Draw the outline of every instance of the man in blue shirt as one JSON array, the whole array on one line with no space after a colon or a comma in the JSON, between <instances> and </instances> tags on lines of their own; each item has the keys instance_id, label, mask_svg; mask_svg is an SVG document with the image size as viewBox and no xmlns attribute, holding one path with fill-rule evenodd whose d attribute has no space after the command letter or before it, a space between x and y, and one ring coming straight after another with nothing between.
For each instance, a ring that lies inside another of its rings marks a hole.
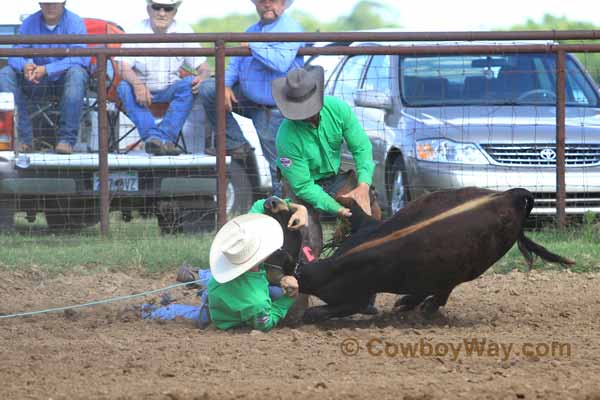
<instances>
[{"instance_id":1,"label":"man in blue shirt","mask_svg":"<svg viewBox=\"0 0 600 400\"><path fill-rule=\"evenodd\" d=\"M7 66L0 70L0 92L13 92L18 112L17 126L19 137L18 152L33 152L33 135L28 104L28 99L37 101L51 97L60 97L60 119L55 151L60 154L71 154L77 139L84 97L86 93L88 78L89 57L10 57ZM24 20L19 30L18 35L83 34L87 34L83 19L65 8L65 1L55 1L39 0L39 4L41 9ZM46 44L34 45L24 44L14 46L18 48L73 48L86 47L86 44Z\"/></svg>"},{"instance_id":2,"label":"man in blue shirt","mask_svg":"<svg viewBox=\"0 0 600 400\"><path fill-rule=\"evenodd\" d=\"M245 158L251 149L231 111L252 119L260 140L263 153L269 163L274 186L277 184L275 139L282 117L271 94L271 80L286 76L288 71L304 66L303 58L296 53L305 44L301 43L291 42L286 43L276 42L257 42L247 44L252 53L250 57L232 57L225 74L225 105L227 110L226 149L228 154L234 157ZM284 12L292 4L294 0L253 0L260 20L245 31L249 33L263 32L267 33L290 32L303 32L301 26ZM200 88L200 94L207 116L213 127L216 127L216 92L215 79L204 81Z\"/></svg>"}]
</instances>

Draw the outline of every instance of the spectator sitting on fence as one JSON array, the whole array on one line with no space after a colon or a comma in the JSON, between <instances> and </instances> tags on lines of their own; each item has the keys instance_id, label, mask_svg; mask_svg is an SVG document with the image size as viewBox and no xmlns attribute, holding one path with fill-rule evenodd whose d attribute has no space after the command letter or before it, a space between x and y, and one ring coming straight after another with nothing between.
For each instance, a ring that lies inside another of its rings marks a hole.
<instances>
[{"instance_id":1,"label":"spectator sitting on fence","mask_svg":"<svg viewBox=\"0 0 600 400\"><path fill-rule=\"evenodd\" d=\"M32 57L9 57L7 66L0 70L0 92L13 92L18 113L17 128L19 135L18 151L25 153L33 151L33 131L31 117L32 100L50 102L55 98L60 98L60 113L55 151L60 154L71 154L77 141L81 115L89 77L88 70L90 62L89 57L36 56ZM65 8L65 1L55 1L39 0L40 11L36 12L25 19L19 28L18 35L34 35L87 34L83 19ZM86 44L18 44L14 48L85 48Z\"/></svg>"},{"instance_id":2,"label":"spectator sitting on fence","mask_svg":"<svg viewBox=\"0 0 600 400\"><path fill-rule=\"evenodd\" d=\"M298 282L293 276L281 276L278 287L269 283L267 273L261 263L283 245L283 230L274 218L261 214L264 210L264 200L258 200L248 214L232 219L219 230L211 246L210 253L210 270L193 271L187 267L183 267L178 271L177 280L183 282L195 281L203 287L200 306L173 303L160 308L147 304L142 306L142 318L169 320L178 317L196 320L199 327L204 328L212 321L218 329L224 330L235 327L248 326L263 331L268 331L277 325L286 315L298 295ZM306 207L288 202L289 207L294 211L287 228L294 230L300 229L306 226L307 216Z\"/></svg>"},{"instance_id":3,"label":"spectator sitting on fence","mask_svg":"<svg viewBox=\"0 0 600 400\"><path fill-rule=\"evenodd\" d=\"M227 113L226 120L226 152L233 157L245 159L252 149L243 134L231 111L252 119L260 141L263 153L269 164L273 184L276 190L278 181L275 162L276 158L275 137L282 119L271 93L271 81L276 78L285 76L289 70L303 66L303 58L297 55L298 50L305 44L296 42L258 42L241 45L248 46L251 51L251 57L232 57L225 73L225 104ZM253 0L260 20L245 31L249 33L303 32L301 26L286 14L285 10L292 5L293 0ZM215 80L211 79L201 84L200 95L208 120L214 129L216 125L216 89ZM205 150L209 154L215 154L214 148ZM275 190L275 194L281 195Z\"/></svg>"},{"instance_id":4,"label":"spectator sitting on fence","mask_svg":"<svg viewBox=\"0 0 600 400\"><path fill-rule=\"evenodd\" d=\"M141 56L137 57L121 57L119 61L122 80L117 89L124 111L133 122L138 130L140 137L144 142L146 152L155 155L177 155L181 153L177 145L178 136L193 106L194 96L198 91L200 83L209 76L209 69L205 57L152 57ZM132 33L152 33L157 34L194 33L190 26L174 20L182 0L147 0L147 12L149 17L128 31ZM124 44L123 48L130 47L138 48L151 47L171 48L178 47L199 47L198 43L140 43L136 44ZM169 103L168 109L158 125L150 110L152 103Z\"/></svg>"}]
</instances>

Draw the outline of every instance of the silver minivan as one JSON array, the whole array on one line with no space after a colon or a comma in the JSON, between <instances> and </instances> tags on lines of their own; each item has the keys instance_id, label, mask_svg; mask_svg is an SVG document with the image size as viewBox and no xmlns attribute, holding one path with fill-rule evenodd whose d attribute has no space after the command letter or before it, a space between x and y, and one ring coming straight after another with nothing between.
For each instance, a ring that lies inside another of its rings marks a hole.
<instances>
[{"instance_id":1,"label":"silver minivan","mask_svg":"<svg viewBox=\"0 0 600 400\"><path fill-rule=\"evenodd\" d=\"M556 172L556 56L551 53L537 54L518 52L508 48L503 54L436 55L355 55L342 58L329 78L326 87L326 94L340 97L350 104L372 142L376 167L373 181L381 202L392 213L403 207L407 201L434 190L472 186L501 190L522 186L535 194L536 202L533 214L555 214ZM567 55L566 86L566 167L567 213L580 214L587 211L600 212L600 100L596 84L573 55ZM347 151L344 156L345 165L353 161ZM483 43L468 42L459 44L470 45ZM377 45L372 42L353 45ZM319 56L312 63L319 63Z\"/></svg>"}]
</instances>

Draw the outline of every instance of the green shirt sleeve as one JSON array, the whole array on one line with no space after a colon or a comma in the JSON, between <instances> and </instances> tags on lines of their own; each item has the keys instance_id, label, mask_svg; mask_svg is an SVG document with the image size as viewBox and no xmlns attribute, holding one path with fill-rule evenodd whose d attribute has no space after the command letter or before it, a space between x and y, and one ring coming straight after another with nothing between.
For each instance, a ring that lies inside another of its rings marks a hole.
<instances>
[{"instance_id":1,"label":"green shirt sleeve","mask_svg":"<svg viewBox=\"0 0 600 400\"><path fill-rule=\"evenodd\" d=\"M265 332L269 331L276 326L281 319L285 318L288 311L294 303L295 299L285 295L271 303L270 307L265 308L257 312L248 320L248 324L255 329Z\"/></svg>"},{"instance_id":2,"label":"green shirt sleeve","mask_svg":"<svg viewBox=\"0 0 600 400\"><path fill-rule=\"evenodd\" d=\"M264 214L264 204L266 200L267 199L262 199L255 201L248 212L250 214ZM292 201L288 198L284 199L288 206L291 202Z\"/></svg>"},{"instance_id":3,"label":"green shirt sleeve","mask_svg":"<svg viewBox=\"0 0 600 400\"><path fill-rule=\"evenodd\" d=\"M308 164L303 155L301 150L289 139L291 135L294 135L292 122L286 120L283 123L277 136L277 150L278 156L277 163L279 168L291 187L295 195L314 207L320 211L335 215L342 206L338 203L319 186L315 182L311 175ZM286 160L286 165L282 165L282 159Z\"/></svg>"},{"instance_id":4,"label":"green shirt sleeve","mask_svg":"<svg viewBox=\"0 0 600 400\"><path fill-rule=\"evenodd\" d=\"M374 167L372 145L367 135L349 105L339 99L340 107L339 112L342 117L343 125L343 136L347 143L349 149L352 154L356 166L356 170L359 183L366 183L371 186Z\"/></svg>"},{"instance_id":5,"label":"green shirt sleeve","mask_svg":"<svg viewBox=\"0 0 600 400\"><path fill-rule=\"evenodd\" d=\"M248 212L250 214L264 214L264 204L266 200L267 199L262 199L255 201Z\"/></svg>"}]
</instances>

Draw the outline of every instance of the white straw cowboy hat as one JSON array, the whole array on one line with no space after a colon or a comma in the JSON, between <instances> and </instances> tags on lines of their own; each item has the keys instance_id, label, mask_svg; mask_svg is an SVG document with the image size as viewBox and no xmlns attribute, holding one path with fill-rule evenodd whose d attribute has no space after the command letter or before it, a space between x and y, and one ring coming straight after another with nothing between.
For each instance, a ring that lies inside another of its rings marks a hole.
<instances>
[{"instance_id":1,"label":"white straw cowboy hat","mask_svg":"<svg viewBox=\"0 0 600 400\"><path fill-rule=\"evenodd\" d=\"M285 9L289 8L292 4L293 4L294 0L286 0L285 3ZM255 3L259 0L250 0L255 4L257 4Z\"/></svg>"},{"instance_id":2,"label":"white straw cowboy hat","mask_svg":"<svg viewBox=\"0 0 600 400\"><path fill-rule=\"evenodd\" d=\"M177 7L181 4L183 0L146 0L147 4L155 4L172 6Z\"/></svg>"},{"instance_id":3,"label":"white straw cowboy hat","mask_svg":"<svg viewBox=\"0 0 600 400\"><path fill-rule=\"evenodd\" d=\"M324 70L319 66L311 66L303 68L299 68L289 71L286 77L278 78L272 81L272 94L277 106L285 118L292 120L303 120L313 116L319 113L323 105Z\"/></svg>"},{"instance_id":4,"label":"white straw cowboy hat","mask_svg":"<svg viewBox=\"0 0 600 400\"><path fill-rule=\"evenodd\" d=\"M261 214L246 214L235 218L226 223L218 232L213 241L210 250L210 269L216 281L220 283L226 283L236 278L263 261L283 245L283 230L279 223L272 217Z\"/></svg>"}]
</instances>

